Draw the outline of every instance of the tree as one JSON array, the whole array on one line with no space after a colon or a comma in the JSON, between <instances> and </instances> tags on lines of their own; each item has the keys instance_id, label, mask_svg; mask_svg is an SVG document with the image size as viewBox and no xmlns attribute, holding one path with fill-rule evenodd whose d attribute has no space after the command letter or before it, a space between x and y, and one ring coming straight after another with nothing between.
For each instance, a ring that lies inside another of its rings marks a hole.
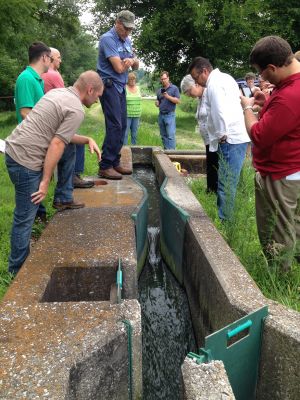
<instances>
[{"instance_id":1,"label":"tree","mask_svg":"<svg viewBox=\"0 0 300 400\"><path fill-rule=\"evenodd\" d=\"M81 30L78 34L71 39L67 41L62 45L61 50L62 55L63 55L61 67L61 71L66 85L72 85L81 73L87 70L94 70L96 66L97 56L97 49L94 44L94 39L91 35L86 33Z\"/></svg>"},{"instance_id":2,"label":"tree","mask_svg":"<svg viewBox=\"0 0 300 400\"><path fill-rule=\"evenodd\" d=\"M74 76L85 69L90 69L95 67L96 59L96 51L91 37L84 32L79 20L79 15L82 7L86 4L87 0L25 0L9 0L11 1L0 0L0 13L3 17L1 21L0 30L0 96L12 96L16 79L18 75L28 63L28 48L31 43L35 41L44 41L48 46L60 49L64 60L62 68L65 74L66 83L74 82Z\"/></svg>"},{"instance_id":3,"label":"tree","mask_svg":"<svg viewBox=\"0 0 300 400\"><path fill-rule=\"evenodd\" d=\"M138 28L133 38L139 56L143 58L146 64L152 64L159 70L168 70L171 74L172 80L178 83L186 71L188 65L193 58L200 55L210 59L213 65L234 75L244 74L249 68L248 59L251 48L260 37L272 34L280 34L295 46L299 45L299 9L296 4L292 4L292 11L288 10L282 0L164 0L128 1L122 2L115 0L95 0L95 6L93 10L96 20L102 22L93 25L100 27L98 33L99 35L112 26L114 18L117 12L126 8L135 13L138 18Z\"/></svg>"}]
</instances>

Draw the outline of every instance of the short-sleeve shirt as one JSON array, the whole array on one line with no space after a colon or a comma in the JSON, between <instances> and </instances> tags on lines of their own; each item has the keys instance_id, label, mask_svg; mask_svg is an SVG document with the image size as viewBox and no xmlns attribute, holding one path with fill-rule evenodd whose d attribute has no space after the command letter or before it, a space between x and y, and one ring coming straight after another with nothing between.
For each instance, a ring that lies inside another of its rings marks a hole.
<instances>
[{"instance_id":1,"label":"short-sleeve shirt","mask_svg":"<svg viewBox=\"0 0 300 400\"><path fill-rule=\"evenodd\" d=\"M109 59L111 57L118 57L122 60L126 58L132 58L134 57L132 49L132 45L130 40L128 37L124 40L119 37L117 33L114 27L101 36L99 42L99 53L97 65L97 70L104 83L107 79L111 79L114 85L121 94L124 90L125 86L127 82L128 72L126 71L123 73L119 73L115 71Z\"/></svg>"},{"instance_id":2,"label":"short-sleeve shirt","mask_svg":"<svg viewBox=\"0 0 300 400\"><path fill-rule=\"evenodd\" d=\"M172 112L174 112L176 107L176 104L170 101L164 97L161 93L161 87L157 92L157 99L159 102L159 107L160 113L165 114ZM172 97L180 98L180 93L178 87L170 83L170 84L166 90L167 93Z\"/></svg>"},{"instance_id":3,"label":"short-sleeve shirt","mask_svg":"<svg viewBox=\"0 0 300 400\"><path fill-rule=\"evenodd\" d=\"M40 75L31 67L27 66L25 70L18 76L15 87L15 100L16 112L18 123L22 123L22 117L20 113L20 109L25 108L33 108L38 101L43 97L44 93L44 82Z\"/></svg>"},{"instance_id":4,"label":"short-sleeve shirt","mask_svg":"<svg viewBox=\"0 0 300 400\"><path fill-rule=\"evenodd\" d=\"M62 140L65 144L69 143L79 127L84 118L84 110L77 91L73 86L68 88L54 89L48 92L36 105L24 120L14 130L6 140L6 152L14 161L27 168L36 171L42 170L45 158L50 142L55 136Z\"/></svg>"},{"instance_id":5,"label":"short-sleeve shirt","mask_svg":"<svg viewBox=\"0 0 300 400\"><path fill-rule=\"evenodd\" d=\"M45 93L46 93L51 90L57 88L62 88L64 87L64 83L63 79L61 75L58 71L53 69L54 68L49 68L49 70L45 73L42 74L42 78L44 81L44 89Z\"/></svg>"}]
</instances>

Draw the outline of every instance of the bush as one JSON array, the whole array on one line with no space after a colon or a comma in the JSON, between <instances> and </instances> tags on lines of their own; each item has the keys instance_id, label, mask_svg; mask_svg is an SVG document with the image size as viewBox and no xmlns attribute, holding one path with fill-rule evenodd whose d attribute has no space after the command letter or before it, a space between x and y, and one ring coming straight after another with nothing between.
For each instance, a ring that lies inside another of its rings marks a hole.
<instances>
[{"instance_id":1,"label":"bush","mask_svg":"<svg viewBox=\"0 0 300 400\"><path fill-rule=\"evenodd\" d=\"M182 93L180 101L181 99L181 101L179 105L180 109L185 112L192 112L196 113L197 108L198 100L187 96L183 94Z\"/></svg>"}]
</instances>

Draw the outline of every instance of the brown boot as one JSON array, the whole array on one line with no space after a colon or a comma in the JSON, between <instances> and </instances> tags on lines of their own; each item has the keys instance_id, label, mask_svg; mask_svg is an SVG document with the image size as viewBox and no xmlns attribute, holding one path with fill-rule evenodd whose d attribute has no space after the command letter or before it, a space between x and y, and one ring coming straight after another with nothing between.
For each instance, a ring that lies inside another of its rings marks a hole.
<instances>
[{"instance_id":1,"label":"brown boot","mask_svg":"<svg viewBox=\"0 0 300 400\"><path fill-rule=\"evenodd\" d=\"M131 175L132 173L132 169L126 168L119 165L115 167L114 166L114 170L123 175Z\"/></svg>"},{"instance_id":2,"label":"brown boot","mask_svg":"<svg viewBox=\"0 0 300 400\"><path fill-rule=\"evenodd\" d=\"M119 173L113 168L109 168L104 170L99 169L98 176L106 179L117 180L118 180L122 179L122 175Z\"/></svg>"},{"instance_id":3,"label":"brown boot","mask_svg":"<svg viewBox=\"0 0 300 400\"><path fill-rule=\"evenodd\" d=\"M79 174L78 176L76 173L73 178L73 184L74 188L90 188L94 186L94 182L92 181L82 179Z\"/></svg>"},{"instance_id":4,"label":"brown boot","mask_svg":"<svg viewBox=\"0 0 300 400\"><path fill-rule=\"evenodd\" d=\"M83 203L77 202L73 200L69 202L53 202L53 208L57 209L59 211L63 211L69 209L77 209L85 207L85 204Z\"/></svg>"}]
</instances>

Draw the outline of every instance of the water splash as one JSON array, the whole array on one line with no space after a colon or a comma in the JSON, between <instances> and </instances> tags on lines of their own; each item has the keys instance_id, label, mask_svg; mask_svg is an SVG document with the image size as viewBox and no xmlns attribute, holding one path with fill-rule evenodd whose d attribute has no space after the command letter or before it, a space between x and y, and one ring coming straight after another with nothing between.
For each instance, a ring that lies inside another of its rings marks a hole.
<instances>
[{"instance_id":1,"label":"water splash","mask_svg":"<svg viewBox=\"0 0 300 400\"><path fill-rule=\"evenodd\" d=\"M148 232L147 230L148 236L149 249L148 258L149 264L153 267L157 267L161 259L161 257L158 250L159 237L160 229L157 227L148 227Z\"/></svg>"}]
</instances>

